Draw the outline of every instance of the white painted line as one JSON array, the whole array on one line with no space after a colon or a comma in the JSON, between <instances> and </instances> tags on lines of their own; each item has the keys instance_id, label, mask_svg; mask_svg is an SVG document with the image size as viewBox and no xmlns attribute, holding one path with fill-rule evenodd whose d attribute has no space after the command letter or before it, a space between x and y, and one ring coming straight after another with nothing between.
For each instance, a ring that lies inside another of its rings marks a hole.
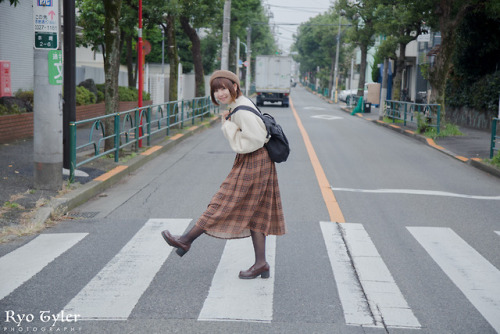
<instances>
[{"instance_id":1,"label":"white painted line","mask_svg":"<svg viewBox=\"0 0 500 334\"><path fill-rule=\"evenodd\" d=\"M268 236L266 240L266 257L270 266L271 276L267 279L258 278L252 279L238 279L239 271L248 269L255 261L251 238L232 240L227 241L226 245L212 282L208 295L198 318L201 321L224 321L271 322L273 315L273 294L274 290L276 237Z\"/></svg>"},{"instance_id":2,"label":"white painted line","mask_svg":"<svg viewBox=\"0 0 500 334\"><path fill-rule=\"evenodd\" d=\"M495 231L495 233L497 233L500 237L500 231Z\"/></svg>"},{"instance_id":3,"label":"white painted line","mask_svg":"<svg viewBox=\"0 0 500 334\"><path fill-rule=\"evenodd\" d=\"M302 109L307 110L323 110L326 108L320 107L308 106L310 107L305 107Z\"/></svg>"},{"instance_id":4,"label":"white painted line","mask_svg":"<svg viewBox=\"0 0 500 334\"><path fill-rule=\"evenodd\" d=\"M330 115L314 115L316 116L311 116L311 118L314 118L328 120L336 120L343 119L343 117Z\"/></svg>"},{"instance_id":5,"label":"white painted line","mask_svg":"<svg viewBox=\"0 0 500 334\"><path fill-rule=\"evenodd\" d=\"M191 220L187 219L150 219L120 251L63 309L64 313L78 314L81 320L126 320L129 316L139 299L147 288L160 268L174 248L168 246L160 234L162 230L168 229L174 234L182 234Z\"/></svg>"},{"instance_id":6,"label":"white painted line","mask_svg":"<svg viewBox=\"0 0 500 334\"><path fill-rule=\"evenodd\" d=\"M410 232L429 254L439 266L497 332L500 332L500 271L468 244L450 228L428 227L406 227Z\"/></svg>"},{"instance_id":7,"label":"white painted line","mask_svg":"<svg viewBox=\"0 0 500 334\"><path fill-rule=\"evenodd\" d=\"M411 310L388 269L368 234L362 224L344 223L339 225L360 282L377 325L383 322L386 327L411 328L421 328L421 325Z\"/></svg>"},{"instance_id":8,"label":"white painted line","mask_svg":"<svg viewBox=\"0 0 500 334\"><path fill-rule=\"evenodd\" d=\"M375 326L375 321L371 315L371 312L361 287L357 278L346 248L337 224L332 222L320 222L321 229L334 275L341 303L343 308L345 321L347 325L368 326Z\"/></svg>"},{"instance_id":9,"label":"white painted line","mask_svg":"<svg viewBox=\"0 0 500 334\"><path fill-rule=\"evenodd\" d=\"M461 194L439 191L425 190L403 189L365 189L343 188L331 187L333 191L341 191L352 192L367 193L390 194L402 194L415 195L434 196L438 196L451 197L472 199L487 200L500 200L500 196L483 196L473 195Z\"/></svg>"},{"instance_id":10,"label":"white painted line","mask_svg":"<svg viewBox=\"0 0 500 334\"><path fill-rule=\"evenodd\" d=\"M51 262L85 237L88 233L63 233L59 234L42 234L37 237L25 245L0 258L0 300L6 297L17 288L40 271Z\"/></svg>"}]
</instances>

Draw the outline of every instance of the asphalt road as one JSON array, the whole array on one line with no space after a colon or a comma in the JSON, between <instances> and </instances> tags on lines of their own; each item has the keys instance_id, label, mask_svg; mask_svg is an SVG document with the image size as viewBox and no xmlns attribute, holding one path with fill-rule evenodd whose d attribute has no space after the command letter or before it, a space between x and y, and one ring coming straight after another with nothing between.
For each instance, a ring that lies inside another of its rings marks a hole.
<instances>
[{"instance_id":1,"label":"asphalt road","mask_svg":"<svg viewBox=\"0 0 500 334\"><path fill-rule=\"evenodd\" d=\"M60 222L40 235L0 246L0 332L56 330L89 333L301 333L499 333L500 291L500 180L440 153L419 142L343 112L297 86L291 93L294 109L268 105L261 110L273 114L286 131L292 150L289 160L277 167L288 232L284 237L268 238L268 260L271 264L271 278L246 281L237 279L238 271L252 265L253 255L249 239L227 241L201 236L184 257L180 259L164 242L158 231L168 228L181 233L197 219L231 168L234 156L217 125L187 139L112 188L77 209L83 218ZM346 223L337 223L340 218L327 209L337 204ZM303 126L312 147L306 146L299 124ZM330 187L317 182L322 171ZM327 193L333 192L336 202L324 201Z\"/></svg>"}]
</instances>

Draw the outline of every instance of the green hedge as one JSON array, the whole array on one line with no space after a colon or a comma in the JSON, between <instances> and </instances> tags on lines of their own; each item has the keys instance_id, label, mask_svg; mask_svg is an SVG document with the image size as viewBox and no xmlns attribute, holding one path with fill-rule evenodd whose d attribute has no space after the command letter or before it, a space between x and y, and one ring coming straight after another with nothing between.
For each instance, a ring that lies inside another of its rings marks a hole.
<instances>
[{"instance_id":1,"label":"green hedge","mask_svg":"<svg viewBox=\"0 0 500 334\"><path fill-rule=\"evenodd\" d=\"M135 88L120 86L119 89L119 100L122 101L137 101L138 99L138 90ZM98 92L98 102L100 102L104 100L104 84L99 84L97 85L96 85ZM146 92L143 92L143 100L150 100L150 94Z\"/></svg>"},{"instance_id":2,"label":"green hedge","mask_svg":"<svg viewBox=\"0 0 500 334\"><path fill-rule=\"evenodd\" d=\"M77 86L76 89L76 105L78 106L91 104L95 104L97 99L95 95L84 87L82 86Z\"/></svg>"},{"instance_id":3,"label":"green hedge","mask_svg":"<svg viewBox=\"0 0 500 334\"><path fill-rule=\"evenodd\" d=\"M468 82L465 80L458 78L453 78L447 82L445 97L446 97L445 102L447 106L456 107L466 107L471 108L479 112L484 112L498 109L498 103L500 88L500 70L494 73L486 75L474 82Z\"/></svg>"},{"instance_id":4,"label":"green hedge","mask_svg":"<svg viewBox=\"0 0 500 334\"><path fill-rule=\"evenodd\" d=\"M104 84L102 84L97 86L98 90L97 97L89 90L82 86L76 86L76 105L86 105L104 102ZM119 101L138 101L138 92L136 88L123 87L119 87ZM18 114L23 112L30 111L19 108L16 104L9 108L9 107L0 104L0 115ZM31 106L33 106L33 90L25 91L19 90L15 95L15 97L27 102ZM150 94L145 92L143 94L143 100L150 100Z\"/></svg>"}]
</instances>

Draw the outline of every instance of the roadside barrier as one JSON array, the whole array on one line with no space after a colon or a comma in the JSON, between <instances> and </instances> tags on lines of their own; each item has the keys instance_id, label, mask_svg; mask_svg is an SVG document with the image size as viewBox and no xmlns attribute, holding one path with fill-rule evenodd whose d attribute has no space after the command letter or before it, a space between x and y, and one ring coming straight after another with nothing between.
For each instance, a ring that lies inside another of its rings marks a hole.
<instances>
[{"instance_id":1,"label":"roadside barrier","mask_svg":"<svg viewBox=\"0 0 500 334\"><path fill-rule=\"evenodd\" d=\"M126 148L137 151L144 141L149 147L153 135L163 132L165 136L169 136L172 128L182 129L186 123L195 124L195 120L199 118L200 122L212 112L219 112L219 108L213 104L209 96L196 98L191 100L173 101L155 105L151 105L126 111L78 121L70 123L70 182L74 181L75 170L79 167L106 155L114 155L114 161L119 162L120 151ZM79 136L77 144L77 132L88 131L88 140L82 140L84 136ZM105 144L107 140L113 143L112 148L105 150ZM77 161L77 153L82 153L83 157ZM106 132L106 128L113 129Z\"/></svg>"},{"instance_id":2,"label":"roadside barrier","mask_svg":"<svg viewBox=\"0 0 500 334\"><path fill-rule=\"evenodd\" d=\"M496 144L497 140L500 140L500 136L498 135L497 134L497 128L498 122L500 119L500 118L493 118L492 121L491 137L490 152L490 159L491 159L494 157L495 153L495 151L497 151L500 149L496 148Z\"/></svg>"},{"instance_id":3,"label":"roadside barrier","mask_svg":"<svg viewBox=\"0 0 500 334\"><path fill-rule=\"evenodd\" d=\"M398 120L403 121L405 127L408 122L413 123L419 126L424 125L436 128L438 135L440 131L441 111L441 105L437 104L423 104L400 101L386 100L384 107L384 116L391 118L394 124Z\"/></svg>"}]
</instances>

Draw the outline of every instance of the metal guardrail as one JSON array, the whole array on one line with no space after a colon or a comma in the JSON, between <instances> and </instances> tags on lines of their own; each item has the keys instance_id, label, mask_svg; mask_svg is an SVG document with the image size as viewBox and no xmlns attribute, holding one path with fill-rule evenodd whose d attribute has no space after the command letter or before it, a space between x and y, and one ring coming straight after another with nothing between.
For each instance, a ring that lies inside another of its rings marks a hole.
<instances>
[{"instance_id":1,"label":"metal guardrail","mask_svg":"<svg viewBox=\"0 0 500 334\"><path fill-rule=\"evenodd\" d=\"M398 120L402 120L405 127L408 122L419 125L419 122L424 122L428 126L435 127L439 135L440 130L441 112L441 105L437 104L422 104L400 101L386 100L384 107L384 115L393 120L393 124Z\"/></svg>"},{"instance_id":2,"label":"metal guardrail","mask_svg":"<svg viewBox=\"0 0 500 334\"><path fill-rule=\"evenodd\" d=\"M103 156L113 154L115 162L119 162L120 150L128 147L137 152L140 144L145 139L147 147L151 145L151 137L155 134L163 131L167 137L173 127L183 128L185 123L191 122L192 126L199 117L201 121L213 111L218 113L220 108L213 104L209 96L190 100L174 101L156 105L151 105L126 111L74 122L70 122L70 182L74 181L75 169ZM88 140L82 144L77 145L77 131L84 131L88 131ZM89 151L94 153L77 162L77 152ZM105 140L113 140L113 148L104 151ZM113 127L112 133L106 136L105 126ZM84 129L78 130L79 127L85 127Z\"/></svg>"},{"instance_id":3,"label":"metal guardrail","mask_svg":"<svg viewBox=\"0 0 500 334\"><path fill-rule=\"evenodd\" d=\"M495 152L500 150L497 148L496 147L496 143L499 139L500 141L500 136L498 135L497 134L497 126L500 119L500 118L493 118L492 121L491 137L490 152L490 159L494 158Z\"/></svg>"}]
</instances>

